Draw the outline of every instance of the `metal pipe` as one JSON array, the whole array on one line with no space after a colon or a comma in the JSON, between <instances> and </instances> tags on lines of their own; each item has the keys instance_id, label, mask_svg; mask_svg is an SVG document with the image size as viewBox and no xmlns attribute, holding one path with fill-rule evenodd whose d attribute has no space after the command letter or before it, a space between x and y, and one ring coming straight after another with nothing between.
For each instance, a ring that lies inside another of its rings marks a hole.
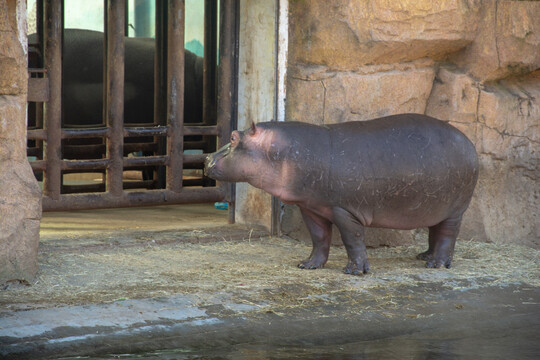
<instances>
[{"instance_id":1,"label":"metal pipe","mask_svg":"<svg viewBox=\"0 0 540 360\"><path fill-rule=\"evenodd\" d=\"M47 166L46 167L44 177L44 195L56 201L60 197L61 185L61 173L60 164L62 156L61 151L61 139L62 75L62 10L62 0L47 0L44 5L45 19L45 65L48 74L50 90L49 95L49 101L45 103L44 128L47 133L44 153Z\"/></svg>"},{"instance_id":2,"label":"metal pipe","mask_svg":"<svg viewBox=\"0 0 540 360\"><path fill-rule=\"evenodd\" d=\"M105 22L106 24L104 51L105 70L104 83L104 87L106 124L110 129L109 136L107 139L107 158L111 160L106 175L106 190L115 196L120 196L123 192L123 128L124 94L124 48L125 0L106 0Z\"/></svg>"},{"instance_id":3,"label":"metal pipe","mask_svg":"<svg viewBox=\"0 0 540 360\"><path fill-rule=\"evenodd\" d=\"M43 211L58 211L88 209L110 208L119 207L130 207L160 205L173 204L198 203L206 203L220 201L224 200L224 194L221 188L186 188L180 193L168 190L156 190L123 192L119 197L111 195L110 193L100 193L78 194L62 195L61 201L55 201L46 196L43 199Z\"/></svg>"},{"instance_id":4,"label":"metal pipe","mask_svg":"<svg viewBox=\"0 0 540 360\"><path fill-rule=\"evenodd\" d=\"M27 130L27 139L30 140L47 140L47 133L46 129L33 129L31 130Z\"/></svg>"},{"instance_id":5,"label":"metal pipe","mask_svg":"<svg viewBox=\"0 0 540 360\"><path fill-rule=\"evenodd\" d=\"M170 0L168 4L167 39L167 117L169 129L169 136L167 142L167 153L170 159L166 174L166 188L171 191L178 192L182 191L182 178L183 166L182 162L183 148L183 133L182 135L184 116L184 71L185 61L184 38L185 16L185 5L183 0Z\"/></svg>"},{"instance_id":6,"label":"metal pipe","mask_svg":"<svg viewBox=\"0 0 540 360\"><path fill-rule=\"evenodd\" d=\"M134 127L124 128L124 136L126 137L149 136L163 136L168 134L169 130L169 128L165 126L155 126L157 127L146 128L138 127Z\"/></svg>"},{"instance_id":7,"label":"metal pipe","mask_svg":"<svg viewBox=\"0 0 540 360\"><path fill-rule=\"evenodd\" d=\"M204 164L204 162L208 154L187 154L183 155L183 161L185 165L200 164Z\"/></svg>"},{"instance_id":8,"label":"metal pipe","mask_svg":"<svg viewBox=\"0 0 540 360\"><path fill-rule=\"evenodd\" d=\"M89 129L62 129L61 134L62 139L85 138L100 137L109 136L110 132L110 128L91 128Z\"/></svg>"},{"instance_id":9,"label":"metal pipe","mask_svg":"<svg viewBox=\"0 0 540 360\"><path fill-rule=\"evenodd\" d=\"M61 164L61 170L92 170L105 169L109 164L109 159L96 159L94 160L63 160Z\"/></svg>"},{"instance_id":10,"label":"metal pipe","mask_svg":"<svg viewBox=\"0 0 540 360\"><path fill-rule=\"evenodd\" d=\"M136 157L124 158L123 161L124 167L143 166L157 166L166 165L169 161L169 156L148 156L146 157Z\"/></svg>"}]
</instances>

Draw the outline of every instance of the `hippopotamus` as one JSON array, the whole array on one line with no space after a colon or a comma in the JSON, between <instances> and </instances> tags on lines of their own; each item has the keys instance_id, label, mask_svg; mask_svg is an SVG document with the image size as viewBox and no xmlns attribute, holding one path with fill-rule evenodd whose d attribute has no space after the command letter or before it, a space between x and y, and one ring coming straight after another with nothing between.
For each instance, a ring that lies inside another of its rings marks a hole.
<instances>
[{"instance_id":1,"label":"hippopotamus","mask_svg":"<svg viewBox=\"0 0 540 360\"><path fill-rule=\"evenodd\" d=\"M275 196L285 204L297 204L311 236L313 247L310 256L299 263L299 268L314 269L323 267L327 261L330 249L332 224L338 226L349 260L343 272L350 274L364 274L370 269L364 242L364 227L375 227L408 230L425 227L429 229L428 250L416 256L426 261L426 268L450 267L462 217L470 202L478 177L478 160L474 145L463 133L446 122L421 114L401 114L365 121L355 121L320 126L298 122L270 122L255 124L245 131L233 131L228 145L209 155L205 163L206 174L213 179L230 182L246 182Z\"/></svg>"}]
</instances>

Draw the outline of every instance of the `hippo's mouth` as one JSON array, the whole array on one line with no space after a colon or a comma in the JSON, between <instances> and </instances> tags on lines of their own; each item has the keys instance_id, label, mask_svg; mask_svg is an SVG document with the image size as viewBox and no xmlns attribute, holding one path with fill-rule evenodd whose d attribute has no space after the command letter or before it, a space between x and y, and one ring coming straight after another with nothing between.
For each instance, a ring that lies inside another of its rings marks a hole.
<instances>
[{"instance_id":1,"label":"hippo's mouth","mask_svg":"<svg viewBox=\"0 0 540 360\"><path fill-rule=\"evenodd\" d=\"M206 157L204 169L204 174L212 179L219 180L220 174L219 168L217 165L218 161L225 157L230 153L231 149L231 144L227 144L214 153L210 154Z\"/></svg>"}]
</instances>

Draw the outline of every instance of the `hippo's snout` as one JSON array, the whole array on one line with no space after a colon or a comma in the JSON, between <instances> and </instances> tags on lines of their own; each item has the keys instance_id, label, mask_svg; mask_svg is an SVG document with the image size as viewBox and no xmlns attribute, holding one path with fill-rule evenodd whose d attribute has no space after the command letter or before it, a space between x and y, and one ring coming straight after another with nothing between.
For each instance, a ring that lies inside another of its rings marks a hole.
<instances>
[{"instance_id":1,"label":"hippo's snout","mask_svg":"<svg viewBox=\"0 0 540 360\"><path fill-rule=\"evenodd\" d=\"M209 154L206 158L204 164L204 175L206 176L210 176L210 169L214 167L216 162L214 157L213 155L215 154Z\"/></svg>"},{"instance_id":2,"label":"hippo's snout","mask_svg":"<svg viewBox=\"0 0 540 360\"><path fill-rule=\"evenodd\" d=\"M230 144L223 147L217 151L213 153L208 155L205 160L204 167L204 174L207 176L216 180L220 180L216 178L219 177L219 172L216 165L221 159L229 154L230 150Z\"/></svg>"}]
</instances>

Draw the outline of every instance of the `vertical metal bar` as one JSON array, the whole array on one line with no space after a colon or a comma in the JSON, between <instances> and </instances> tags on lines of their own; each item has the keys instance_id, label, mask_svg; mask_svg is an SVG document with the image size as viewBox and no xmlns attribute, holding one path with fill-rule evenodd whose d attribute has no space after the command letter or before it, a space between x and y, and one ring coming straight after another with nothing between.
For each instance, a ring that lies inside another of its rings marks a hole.
<instances>
[{"instance_id":1,"label":"vertical metal bar","mask_svg":"<svg viewBox=\"0 0 540 360\"><path fill-rule=\"evenodd\" d=\"M62 12L62 0L47 0L44 7L45 19L45 47L44 51L45 59L45 63L48 73L50 89L49 100L45 105L45 120L44 127L47 132L47 140L45 148L45 158L47 162L44 181L44 194L54 200L58 200L60 196L61 180L61 108L62 78L62 21L63 17Z\"/></svg>"},{"instance_id":2,"label":"vertical metal bar","mask_svg":"<svg viewBox=\"0 0 540 360\"><path fill-rule=\"evenodd\" d=\"M218 148L224 146L228 141L231 130L236 127L237 113L238 68L239 1L231 0L220 0L220 26L219 52L217 108ZM218 184L223 187L226 193L226 198L229 203L229 222L234 224L235 200L235 189L234 184L226 184Z\"/></svg>"},{"instance_id":3,"label":"vertical metal bar","mask_svg":"<svg viewBox=\"0 0 540 360\"><path fill-rule=\"evenodd\" d=\"M107 125L110 129L109 136L107 142L107 156L110 160L106 178L106 190L115 196L121 196L123 192L123 122L124 100L124 27L125 21L124 0L106 0L105 13L105 32L104 59L106 65L104 69L104 91L106 100L104 103Z\"/></svg>"},{"instance_id":4,"label":"vertical metal bar","mask_svg":"<svg viewBox=\"0 0 540 360\"><path fill-rule=\"evenodd\" d=\"M169 158L169 162L166 177L166 183L167 189L176 192L182 191L183 153L183 143L184 91L184 70L185 62L184 39L185 13L185 5L184 0L169 0L168 8L167 45L167 113L168 125L170 130L167 145L167 151Z\"/></svg>"}]
</instances>

